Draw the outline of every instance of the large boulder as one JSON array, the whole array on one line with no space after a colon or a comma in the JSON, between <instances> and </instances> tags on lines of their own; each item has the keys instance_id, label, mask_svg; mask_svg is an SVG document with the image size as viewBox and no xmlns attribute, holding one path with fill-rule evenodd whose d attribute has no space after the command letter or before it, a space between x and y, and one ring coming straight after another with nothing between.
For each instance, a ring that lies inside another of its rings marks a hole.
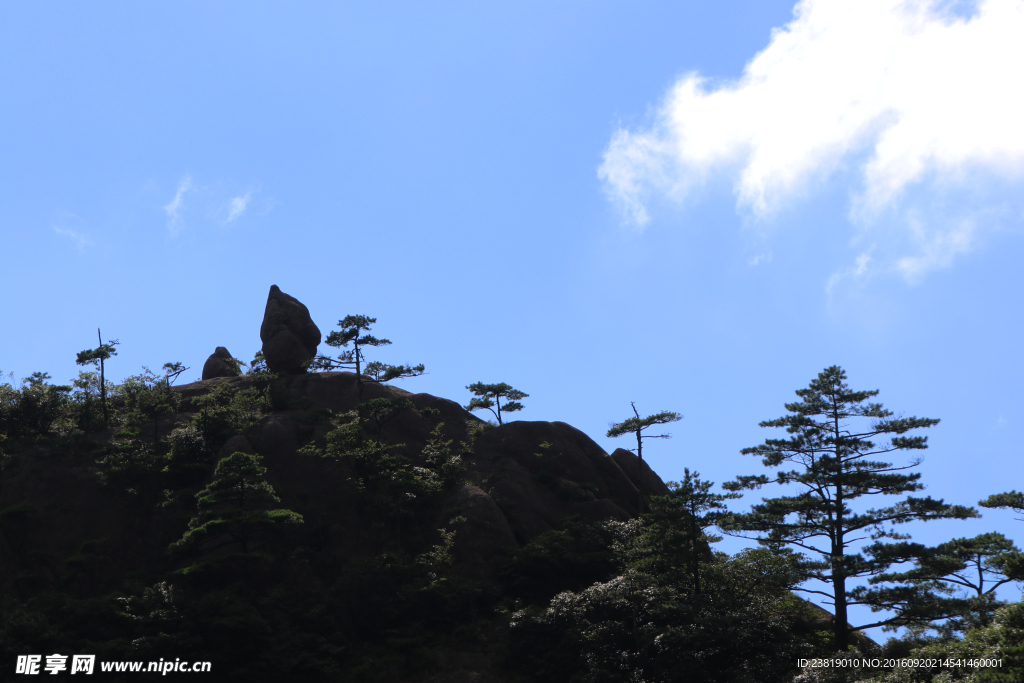
<instances>
[{"instance_id":1,"label":"large boulder","mask_svg":"<svg viewBox=\"0 0 1024 683\"><path fill-rule=\"evenodd\" d=\"M305 373L304 363L315 356L317 348L322 338L320 330L312 320L306 306L293 297L281 291L276 285L271 285L260 333L263 354L269 370L293 375Z\"/></svg>"},{"instance_id":2,"label":"large boulder","mask_svg":"<svg viewBox=\"0 0 1024 683\"><path fill-rule=\"evenodd\" d=\"M610 456L636 487L642 490L645 496L660 496L667 495L671 492L668 487L650 467L646 461L642 461L633 452L620 448L614 451Z\"/></svg>"},{"instance_id":3,"label":"large boulder","mask_svg":"<svg viewBox=\"0 0 1024 683\"><path fill-rule=\"evenodd\" d=\"M231 362L234 359L225 347L218 346L213 354L210 355L203 366L202 376L201 380L206 380L219 377L231 377L240 375L240 371L237 365Z\"/></svg>"},{"instance_id":4,"label":"large boulder","mask_svg":"<svg viewBox=\"0 0 1024 683\"><path fill-rule=\"evenodd\" d=\"M524 544L547 531L560 528L565 517L578 516L587 523L610 519L624 520L636 515L639 495L636 488L619 466L587 435L564 422L513 421L480 433L474 442L474 455L467 478L484 486L506 518L518 543Z\"/></svg>"}]
</instances>

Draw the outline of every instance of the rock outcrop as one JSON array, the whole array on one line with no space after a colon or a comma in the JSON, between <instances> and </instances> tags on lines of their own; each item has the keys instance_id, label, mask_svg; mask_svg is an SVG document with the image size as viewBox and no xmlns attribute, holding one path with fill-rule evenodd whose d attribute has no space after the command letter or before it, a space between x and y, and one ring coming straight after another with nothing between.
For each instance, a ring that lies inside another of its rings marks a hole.
<instances>
[{"instance_id":1,"label":"rock outcrop","mask_svg":"<svg viewBox=\"0 0 1024 683\"><path fill-rule=\"evenodd\" d=\"M239 368L234 364L230 362L233 358L229 352L225 347L218 346L213 354L210 355L203 366L202 376L202 380L206 380L219 377L229 377L238 376L240 372Z\"/></svg>"},{"instance_id":2,"label":"rock outcrop","mask_svg":"<svg viewBox=\"0 0 1024 683\"><path fill-rule=\"evenodd\" d=\"M317 348L322 338L320 330L312 320L307 307L295 298L281 291L277 285L271 285L260 333L263 354L270 371L295 375L305 373L304 363L315 356Z\"/></svg>"},{"instance_id":3,"label":"rock outcrop","mask_svg":"<svg viewBox=\"0 0 1024 683\"><path fill-rule=\"evenodd\" d=\"M549 530L558 528L565 517L578 516L589 523L609 519L625 520L636 514L638 492L625 473L595 442L582 432L563 422L514 421L484 432L477 437L474 449L476 454L468 479L487 483L488 492L495 498L517 541L522 544Z\"/></svg>"},{"instance_id":4,"label":"rock outcrop","mask_svg":"<svg viewBox=\"0 0 1024 683\"><path fill-rule=\"evenodd\" d=\"M464 519L457 527L460 540L454 552L461 574L491 584L496 580L492 564L506 551L524 545L545 532L561 528L564 519L574 517L588 523L606 520L627 520L637 514L639 492L631 474L637 471L637 457L625 450L612 457L581 431L563 422L515 421L478 432L462 486L450 493L440 517L422 523L425 529L446 526L455 515ZM359 401L355 374L346 372L311 372L286 378L282 384L301 410L277 412L264 418L252 435L252 445L265 459L268 479L285 502L311 520L316 518L315 508L333 506L330 518L350 520L342 524L354 538L360 534L355 506L357 497L351 483L356 479L346 463L297 456L297 449L310 441L324 443L331 425L312 421L315 411L343 413L354 409ZM414 405L388 422L384 434L392 443L403 444L402 453L414 460L422 457L422 449L437 422L445 423L444 438L458 442L467 439L466 427L481 423L456 402L423 393L413 394L398 388L371 383L365 387L364 399L404 397ZM182 399L181 411L195 411L192 399L210 390L198 383L173 388ZM668 493L665 483L644 463L645 496ZM435 413L431 420L423 416L427 408ZM220 380L241 385L246 379ZM362 552L354 546L345 552ZM231 450L243 450L231 442Z\"/></svg>"},{"instance_id":5,"label":"rock outcrop","mask_svg":"<svg viewBox=\"0 0 1024 683\"><path fill-rule=\"evenodd\" d=\"M657 496L668 495L670 491L667 486L645 461L641 461L635 454L627 450L620 448L611 453L611 457L634 485L639 489L642 481L644 496Z\"/></svg>"},{"instance_id":6,"label":"rock outcrop","mask_svg":"<svg viewBox=\"0 0 1024 683\"><path fill-rule=\"evenodd\" d=\"M327 633L356 643L368 608L376 615L379 605L419 605L396 591L420 555L436 546L439 528L456 532L446 586L470 586L458 595L482 596L446 609L469 612L506 589L505 560L517 549L573 518L583 522L628 519L636 515L639 493L629 473L638 469L630 453L613 458L584 433L562 422L515 421L490 428L454 401L370 382L364 389L363 399L405 397L411 404L383 426L379 436L413 464L425 465L424 448L437 432L457 450L473 435L473 448L461 453L466 469L431 503L418 508L415 516L382 515L370 520L354 459L312 457L302 446L324 447L336 421L331 414L353 410L360 400L356 375L345 372L308 372L275 380L277 407L234 435L228 422L209 421L211 439L205 442L192 422L202 405L195 400L221 388L240 392L262 384L253 376L223 377L173 387L177 412L161 415L159 425L147 424L138 437L158 449L175 427L191 431L204 450L173 472L162 473L147 466L118 471L96 461L94 446L33 445L5 475L0 494L0 597L45 594L83 595L92 602L125 585L163 585L168 571L189 561L185 555L168 556L167 546L186 532L186 520L198 513L194 490L215 478L216 462L236 452L260 455L266 481L281 501L274 506L301 514L305 522L271 531L275 535L253 542L253 548L278 548L282 560L205 568L189 577L178 573L174 586L189 580L218 597L217 582L234 580L230 572L252 569L255 594L275 607L299 594L296 610L323 599L327 616L296 632L316 643ZM423 645L424 660L449 668L430 677L396 678L424 683L512 680L500 674L507 620L451 646ZM235 632L270 643L264 620L246 618ZM137 632L125 621L104 637L111 648L131 641ZM251 555L237 555L239 543L232 539L208 554L229 563ZM665 484L651 471L644 480L647 492L662 492ZM366 594L354 597L333 588L341 580ZM248 680L290 680L277 669ZM302 675L304 680L351 680L337 672L322 677ZM173 633L193 635L195 627L181 621ZM417 587L414 596L447 595ZM211 361L230 357L226 349L218 349ZM270 300L267 317L282 306ZM271 657L257 666L278 666ZM97 436L112 444L109 430ZM548 572L545 558L535 571Z\"/></svg>"}]
</instances>

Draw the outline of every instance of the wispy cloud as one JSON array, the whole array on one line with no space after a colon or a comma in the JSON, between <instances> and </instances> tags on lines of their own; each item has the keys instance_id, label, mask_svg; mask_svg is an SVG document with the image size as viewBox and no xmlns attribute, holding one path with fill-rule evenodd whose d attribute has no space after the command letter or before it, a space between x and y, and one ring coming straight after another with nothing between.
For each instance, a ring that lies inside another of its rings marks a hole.
<instances>
[{"instance_id":1,"label":"wispy cloud","mask_svg":"<svg viewBox=\"0 0 1024 683\"><path fill-rule=\"evenodd\" d=\"M869 267L872 261L872 253L876 247L872 246L871 248L863 252L857 256L852 266L840 272L832 274L828 280L826 287L826 294L831 297L837 287L843 282L852 280L856 281L863 280L869 273Z\"/></svg>"},{"instance_id":2,"label":"wispy cloud","mask_svg":"<svg viewBox=\"0 0 1024 683\"><path fill-rule=\"evenodd\" d=\"M230 223L242 215L246 210L253 192L249 191L245 195L232 198L229 204L229 214L225 222L226 223Z\"/></svg>"},{"instance_id":3,"label":"wispy cloud","mask_svg":"<svg viewBox=\"0 0 1024 683\"><path fill-rule=\"evenodd\" d=\"M168 217L168 222L167 226L172 235L176 235L180 231L181 225L181 220L180 213L183 206L184 196L192 187L192 181L190 175L185 175L180 181L174 197L171 202L163 207Z\"/></svg>"},{"instance_id":4,"label":"wispy cloud","mask_svg":"<svg viewBox=\"0 0 1024 683\"><path fill-rule=\"evenodd\" d=\"M71 229L53 226L53 230L58 234L63 235L72 240L78 250L81 251L85 249L85 247L92 245L92 241L87 237L81 233Z\"/></svg>"},{"instance_id":5,"label":"wispy cloud","mask_svg":"<svg viewBox=\"0 0 1024 683\"><path fill-rule=\"evenodd\" d=\"M650 221L649 204L655 196L683 199L715 173L732 179L738 207L763 219L843 169L853 169L858 185L851 190L850 219L863 227L906 201L909 188L923 188L925 200L951 186L964 187L982 177L1018 182L1024 174L1024 102L1017 87L1024 79L1024 0L978 0L970 17L955 16L939 0L800 0L788 25L774 31L767 47L751 59L737 82L714 86L694 72L683 77L669 90L650 128L615 132L606 150L598 173L610 198L622 209L627 222L640 229ZM910 280L946 264L970 248L975 230L958 219L938 230L906 224L908 244L915 244L919 253L899 261L896 269Z\"/></svg>"},{"instance_id":6,"label":"wispy cloud","mask_svg":"<svg viewBox=\"0 0 1024 683\"><path fill-rule=\"evenodd\" d=\"M918 254L901 258L896 263L897 270L911 283L917 283L930 271L950 266L956 256L967 253L972 249L977 230L977 222L970 217L958 219L954 224L937 230L929 230L927 226L912 217L908 220L910 229L918 245Z\"/></svg>"}]
</instances>

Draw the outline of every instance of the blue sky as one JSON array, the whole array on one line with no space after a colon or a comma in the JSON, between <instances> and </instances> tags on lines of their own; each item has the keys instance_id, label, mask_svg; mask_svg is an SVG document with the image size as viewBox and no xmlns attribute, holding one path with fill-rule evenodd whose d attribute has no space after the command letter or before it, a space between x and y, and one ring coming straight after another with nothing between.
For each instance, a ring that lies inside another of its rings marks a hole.
<instances>
[{"instance_id":1,"label":"blue sky","mask_svg":"<svg viewBox=\"0 0 1024 683\"><path fill-rule=\"evenodd\" d=\"M928 494L962 504L1024 484L1019 435L1022 426L1021 302L1024 242L1024 100L1020 95L1024 1L951 2L722 0L718 2L306 3L303 7L246 3L0 3L0 230L6 289L0 333L0 369L17 380L39 369L64 382L76 375L75 353L95 345L95 327L122 343L109 371L115 379L176 360L192 367L183 379L198 378L205 358L219 344L247 361L260 346L258 330L271 283L305 302L325 336L347 313L377 316L376 332L394 342L379 359L426 364L428 374L400 386L467 402L471 382L507 382L530 394L520 419L566 421L611 450L622 444L603 436L610 423L629 417L631 400L644 412L683 412L670 441L652 443L645 455L664 479L679 478L685 466L717 482L764 469L740 450L773 435L756 424L784 414L783 404L828 365L842 365L854 388L881 389L880 401L900 413L939 418L921 469ZM914 535L932 542L999 529L1024 546L1024 524L997 510L979 520L918 526Z\"/></svg>"}]
</instances>

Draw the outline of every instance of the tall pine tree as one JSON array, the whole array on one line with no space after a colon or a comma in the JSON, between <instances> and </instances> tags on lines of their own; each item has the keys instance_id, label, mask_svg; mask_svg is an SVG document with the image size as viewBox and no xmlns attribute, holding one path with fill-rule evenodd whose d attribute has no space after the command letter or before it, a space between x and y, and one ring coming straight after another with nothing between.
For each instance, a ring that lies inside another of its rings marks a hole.
<instances>
[{"instance_id":1,"label":"tall pine tree","mask_svg":"<svg viewBox=\"0 0 1024 683\"><path fill-rule=\"evenodd\" d=\"M742 453L761 457L765 467L780 468L772 478L765 475L743 476L724 485L727 490L756 489L771 482L796 488L793 494L764 500L749 513L733 515L729 523L733 533L754 532L761 543L771 546L789 545L816 559L805 559L804 566L809 578L827 583L827 590L797 589L825 596L834 607L833 637L835 650L844 650L852 630L929 621L957 614L953 603L944 603L931 586L904 586L898 591L850 587L852 581L884 572L893 562L892 555L879 551L877 542L869 558L853 549L862 539L907 539L891 527L908 522L979 516L973 508L949 505L933 498L908 496L890 507L879 507L857 512L850 505L864 496L897 496L921 490L920 474L907 471L921 463L919 456L906 465L896 465L874 458L902 450L925 450L927 437L906 435L909 431L934 426L939 419L895 416L879 403L869 402L879 391L852 391L840 366L827 367L807 388L796 391L801 400L785 405L789 415L760 423L761 427L785 428L791 438L766 440L761 446L743 449ZM876 610L893 609L896 614L854 627L849 624L849 606L860 604Z\"/></svg>"}]
</instances>

